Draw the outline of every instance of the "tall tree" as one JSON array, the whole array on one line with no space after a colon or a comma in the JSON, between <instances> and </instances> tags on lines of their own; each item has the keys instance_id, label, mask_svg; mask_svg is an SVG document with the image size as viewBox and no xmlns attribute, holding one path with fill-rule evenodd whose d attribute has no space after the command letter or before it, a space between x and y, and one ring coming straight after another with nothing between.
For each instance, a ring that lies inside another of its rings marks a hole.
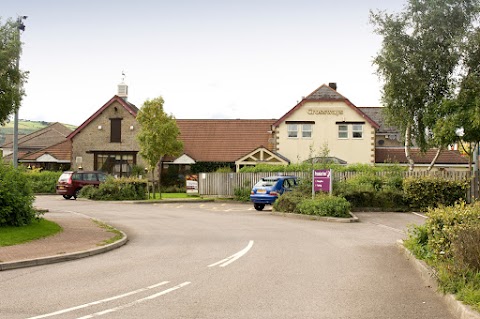
<instances>
[{"instance_id":1,"label":"tall tree","mask_svg":"<svg viewBox=\"0 0 480 319\"><path fill-rule=\"evenodd\" d=\"M480 28L476 28L470 32L464 47L464 51L462 68L459 72L459 88L455 98L445 101L440 110L440 117L433 129L435 139L441 139L445 143L451 144L456 143L460 144L463 150L469 155L471 165L473 158L473 151L480 140Z\"/></svg>"},{"instance_id":2,"label":"tall tree","mask_svg":"<svg viewBox=\"0 0 480 319\"><path fill-rule=\"evenodd\" d=\"M411 171L414 167L414 162L411 156L410 148L414 144L418 145L423 152L432 146L445 146L431 144L439 141L431 138L432 130L439 117L439 110L444 100L452 97L455 90L455 79L457 70L462 60L461 48L466 35L478 13L478 0L409 0L403 12L396 14L388 14L384 12L371 12L370 16L376 33L383 37L382 48L374 60L379 77L383 80L383 87L382 98L389 123L398 127L404 132L405 152Z\"/></svg>"},{"instance_id":3,"label":"tall tree","mask_svg":"<svg viewBox=\"0 0 480 319\"><path fill-rule=\"evenodd\" d=\"M152 100L146 100L137 115L137 120L140 125L140 130L137 136L140 146L140 154L147 162L152 175L152 179L155 186L155 169L158 165L160 169L159 176L159 191L161 199L161 170L164 157L168 155L172 156L176 156L180 155L183 149L183 143L177 139L180 133L175 118L171 115L167 115L164 111L163 107L164 101L161 96Z\"/></svg>"},{"instance_id":4,"label":"tall tree","mask_svg":"<svg viewBox=\"0 0 480 319\"><path fill-rule=\"evenodd\" d=\"M8 117L19 108L22 98L25 94L23 86L27 78L28 73L21 71L18 67L18 63L21 53L20 30L20 25L18 21L13 21L9 19L4 24L0 19L0 124L4 124Z\"/></svg>"}]
</instances>

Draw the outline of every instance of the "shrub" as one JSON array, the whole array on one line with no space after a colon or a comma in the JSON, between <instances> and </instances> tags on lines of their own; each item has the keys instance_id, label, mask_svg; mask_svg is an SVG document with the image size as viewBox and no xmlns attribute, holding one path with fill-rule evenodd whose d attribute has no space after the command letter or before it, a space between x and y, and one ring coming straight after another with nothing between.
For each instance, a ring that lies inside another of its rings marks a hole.
<instances>
[{"instance_id":1,"label":"shrub","mask_svg":"<svg viewBox=\"0 0 480 319\"><path fill-rule=\"evenodd\" d=\"M56 191L56 185L59 178L62 172L45 171L34 171L26 170L25 172L26 178L30 180L31 185L33 193L47 193L54 194Z\"/></svg>"},{"instance_id":2,"label":"shrub","mask_svg":"<svg viewBox=\"0 0 480 319\"><path fill-rule=\"evenodd\" d=\"M82 188L80 192L80 197L83 197L95 200L142 200L146 199L146 181L134 178L124 178L116 179L109 177L105 183L100 184L98 188L96 188L90 185Z\"/></svg>"},{"instance_id":3,"label":"shrub","mask_svg":"<svg viewBox=\"0 0 480 319\"><path fill-rule=\"evenodd\" d=\"M322 194L316 196L315 199L306 199L302 201L298 204L298 209L301 214L322 216L343 217L350 217L349 211L351 206L349 202L345 198L339 197Z\"/></svg>"},{"instance_id":4,"label":"shrub","mask_svg":"<svg viewBox=\"0 0 480 319\"><path fill-rule=\"evenodd\" d=\"M461 268L466 269L471 269L477 272L480 272L480 223L472 225L462 225L456 230L456 234L453 239L451 244L453 259L458 263Z\"/></svg>"},{"instance_id":5,"label":"shrub","mask_svg":"<svg viewBox=\"0 0 480 319\"><path fill-rule=\"evenodd\" d=\"M449 206L453 205L457 202L466 197L466 190L469 184L465 181L456 181L433 177L426 177L422 178L408 178L404 180L403 185L405 198L410 204L411 208L424 209L430 207L432 208L440 206Z\"/></svg>"},{"instance_id":6,"label":"shrub","mask_svg":"<svg viewBox=\"0 0 480 319\"><path fill-rule=\"evenodd\" d=\"M234 191L234 199L238 201L247 202L250 200L251 189L252 189L250 181L245 181L243 187L235 188Z\"/></svg>"},{"instance_id":7,"label":"shrub","mask_svg":"<svg viewBox=\"0 0 480 319\"><path fill-rule=\"evenodd\" d=\"M164 193L186 193L186 187L184 186L173 185L171 186L163 186L163 184L161 188L163 194Z\"/></svg>"},{"instance_id":8,"label":"shrub","mask_svg":"<svg viewBox=\"0 0 480 319\"><path fill-rule=\"evenodd\" d=\"M464 231L475 232L480 226L480 203L477 202L472 205L467 205L463 202L449 207L441 207L434 209L430 209L427 214L428 218L426 223L428 231L429 245L436 257L444 259L453 257L455 255L451 248L452 242L457 241L458 249L457 254L462 252L460 250L467 252L471 249L464 246L468 244L468 240L464 238L458 240L458 236Z\"/></svg>"},{"instance_id":9,"label":"shrub","mask_svg":"<svg viewBox=\"0 0 480 319\"><path fill-rule=\"evenodd\" d=\"M24 174L18 169L13 168L11 165L6 165L0 164L0 226L21 226L29 224L35 219L35 212L32 206L34 198L29 181Z\"/></svg>"},{"instance_id":10,"label":"shrub","mask_svg":"<svg viewBox=\"0 0 480 319\"><path fill-rule=\"evenodd\" d=\"M238 201L247 202L250 200L251 187L241 187L239 188L235 188L234 191L234 199Z\"/></svg>"},{"instance_id":11,"label":"shrub","mask_svg":"<svg viewBox=\"0 0 480 319\"><path fill-rule=\"evenodd\" d=\"M295 190L293 191L287 192L283 194L275 201L273 205L273 209L280 212L296 213L300 213L298 207L301 202L307 198L302 192Z\"/></svg>"}]
</instances>

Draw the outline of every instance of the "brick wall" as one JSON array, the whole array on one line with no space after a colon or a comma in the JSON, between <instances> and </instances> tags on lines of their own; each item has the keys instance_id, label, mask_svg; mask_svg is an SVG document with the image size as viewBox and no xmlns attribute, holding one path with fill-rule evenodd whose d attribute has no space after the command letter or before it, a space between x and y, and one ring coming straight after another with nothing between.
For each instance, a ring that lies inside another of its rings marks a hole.
<instances>
[{"instance_id":1,"label":"brick wall","mask_svg":"<svg viewBox=\"0 0 480 319\"><path fill-rule=\"evenodd\" d=\"M139 125L134 116L127 111L119 102L115 101L110 105L99 115L95 118L76 135L72 138L72 169L77 169L79 165L76 162L77 157L81 157L82 161L81 165L84 170L94 170L94 154L86 152L93 151L139 151L139 146L135 136L139 129ZM121 143L110 143L111 126L110 121L111 118L122 118L121 125ZM137 165L146 166L141 158L137 153Z\"/></svg>"}]
</instances>

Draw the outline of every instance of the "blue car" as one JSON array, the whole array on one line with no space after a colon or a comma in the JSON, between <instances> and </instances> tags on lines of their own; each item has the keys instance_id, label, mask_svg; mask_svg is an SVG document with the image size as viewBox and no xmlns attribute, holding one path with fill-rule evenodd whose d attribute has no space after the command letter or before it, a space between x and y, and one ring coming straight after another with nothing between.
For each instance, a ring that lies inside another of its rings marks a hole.
<instances>
[{"instance_id":1,"label":"blue car","mask_svg":"<svg viewBox=\"0 0 480 319\"><path fill-rule=\"evenodd\" d=\"M297 176L273 176L271 177L264 177L252 188L250 198L251 202L253 202L255 209L259 211L263 210L266 204L272 205L278 197L286 191L290 190L297 185Z\"/></svg>"}]
</instances>

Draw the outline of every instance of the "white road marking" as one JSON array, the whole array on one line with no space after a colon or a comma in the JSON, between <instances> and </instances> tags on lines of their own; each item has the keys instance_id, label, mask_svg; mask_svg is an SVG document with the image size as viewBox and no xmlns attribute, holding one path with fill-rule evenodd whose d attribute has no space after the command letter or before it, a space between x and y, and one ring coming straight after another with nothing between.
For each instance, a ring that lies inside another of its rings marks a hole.
<instances>
[{"instance_id":1,"label":"white road marking","mask_svg":"<svg viewBox=\"0 0 480 319\"><path fill-rule=\"evenodd\" d=\"M414 212L410 212L413 214L420 217L427 219L428 217L424 215Z\"/></svg>"},{"instance_id":2,"label":"white road marking","mask_svg":"<svg viewBox=\"0 0 480 319\"><path fill-rule=\"evenodd\" d=\"M100 304L125 297L142 292L161 286L169 283L168 281L164 281L150 286L129 292L123 294L108 298L73 307L61 310L47 314L42 315L28 318L26 319L36 319L45 318L73 311L91 306Z\"/></svg>"},{"instance_id":3,"label":"white road marking","mask_svg":"<svg viewBox=\"0 0 480 319\"><path fill-rule=\"evenodd\" d=\"M250 250L254 243L254 241L252 240L250 240L248 245L242 250L238 252L231 256L217 262L208 266L209 267L214 267L218 265L221 265L218 267L225 267L230 264L232 263L244 255Z\"/></svg>"},{"instance_id":4,"label":"white road marking","mask_svg":"<svg viewBox=\"0 0 480 319\"><path fill-rule=\"evenodd\" d=\"M406 232L403 230L399 229L385 225L373 222L370 222L370 223L375 225L379 227L380 227L394 231L398 233L400 233L404 234Z\"/></svg>"},{"instance_id":5,"label":"white road marking","mask_svg":"<svg viewBox=\"0 0 480 319\"><path fill-rule=\"evenodd\" d=\"M143 302L151 300L171 292L190 284L192 282L185 282L183 283L178 285L158 293L149 296L144 298L139 299L121 306L116 307L99 312L85 316L77 318L78 319L87 319L99 316L125 309L134 306Z\"/></svg>"}]
</instances>

